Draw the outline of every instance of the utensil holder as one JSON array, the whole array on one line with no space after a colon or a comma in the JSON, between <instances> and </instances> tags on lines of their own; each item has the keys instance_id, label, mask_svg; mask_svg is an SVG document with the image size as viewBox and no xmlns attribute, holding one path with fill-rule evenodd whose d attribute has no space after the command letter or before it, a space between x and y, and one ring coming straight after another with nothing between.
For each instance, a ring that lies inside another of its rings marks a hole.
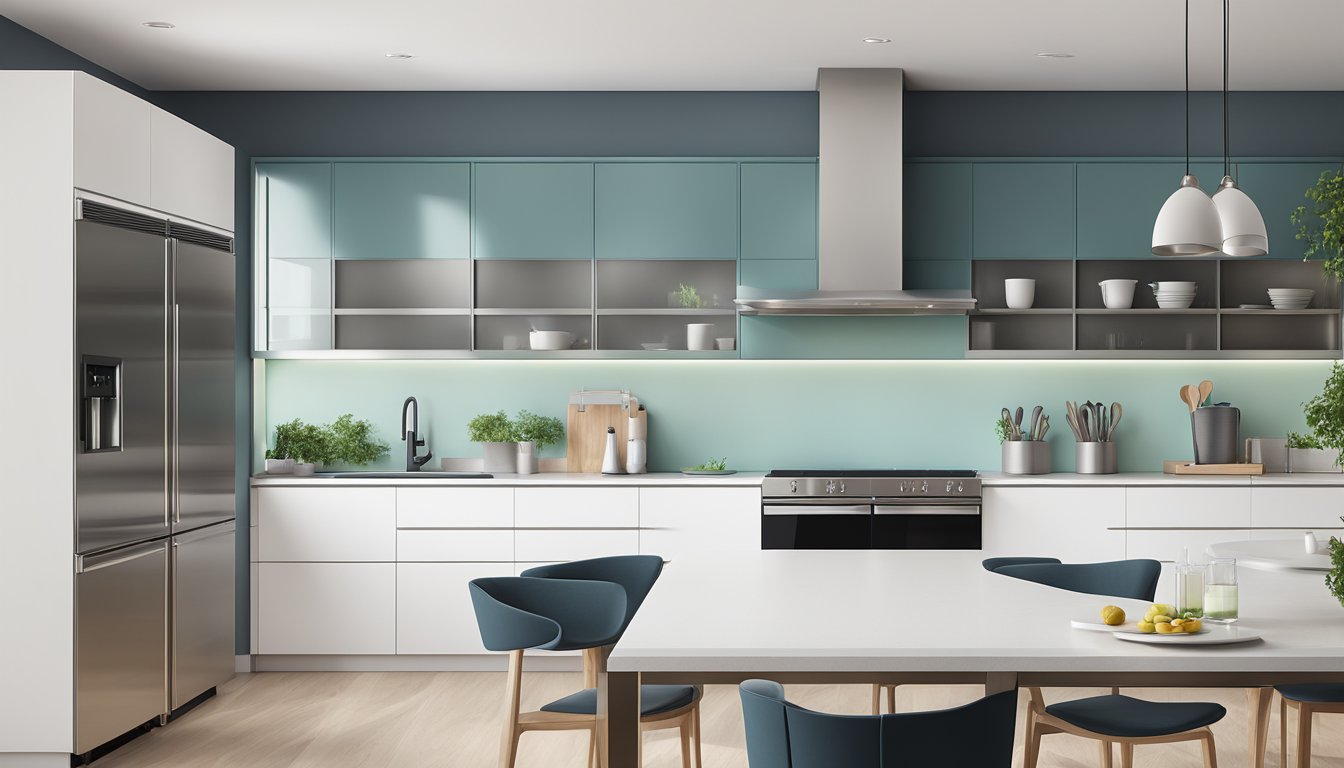
<instances>
[{"instance_id":1,"label":"utensil holder","mask_svg":"<svg viewBox=\"0 0 1344 768\"><path fill-rule=\"evenodd\" d=\"M1079 442L1075 443L1076 472L1080 474L1114 474L1118 472L1117 451L1116 442L1094 442Z\"/></svg>"},{"instance_id":2,"label":"utensil holder","mask_svg":"<svg viewBox=\"0 0 1344 768\"><path fill-rule=\"evenodd\" d=\"M1195 409L1191 414L1192 431L1194 446L1194 458L1196 464L1229 464L1236 463L1240 440L1239 436L1240 412L1238 408L1230 406L1206 406Z\"/></svg>"},{"instance_id":3,"label":"utensil holder","mask_svg":"<svg viewBox=\"0 0 1344 768\"><path fill-rule=\"evenodd\" d=\"M1051 472L1049 444L1043 440L1029 441L1005 440L1002 444L1001 454L1002 470L1005 474L1032 475L1045 474Z\"/></svg>"}]
</instances>

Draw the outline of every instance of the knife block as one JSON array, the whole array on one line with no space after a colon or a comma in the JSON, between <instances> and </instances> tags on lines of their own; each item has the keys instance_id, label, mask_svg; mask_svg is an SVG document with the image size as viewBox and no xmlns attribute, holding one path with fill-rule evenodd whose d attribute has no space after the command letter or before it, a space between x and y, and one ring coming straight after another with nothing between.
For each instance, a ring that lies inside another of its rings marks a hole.
<instances>
[{"instance_id":1,"label":"knife block","mask_svg":"<svg viewBox=\"0 0 1344 768\"><path fill-rule=\"evenodd\" d=\"M626 402L612 403L575 403L572 396L568 409L566 446L567 471L573 473L597 473L601 471L608 427L615 427L620 466L624 467L626 462L630 419L633 412L643 433L647 435L647 411L638 411L638 401L635 397L622 398ZM581 393L588 396L594 393Z\"/></svg>"}]
</instances>

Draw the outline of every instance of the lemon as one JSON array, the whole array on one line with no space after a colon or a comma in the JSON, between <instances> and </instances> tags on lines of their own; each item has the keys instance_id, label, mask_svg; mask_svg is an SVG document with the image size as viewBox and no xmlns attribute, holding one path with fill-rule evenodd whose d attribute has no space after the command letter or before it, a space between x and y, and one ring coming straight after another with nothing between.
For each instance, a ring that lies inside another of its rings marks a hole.
<instances>
[{"instance_id":1,"label":"lemon","mask_svg":"<svg viewBox=\"0 0 1344 768\"><path fill-rule=\"evenodd\" d=\"M1157 615L1170 615L1174 608L1169 604L1153 604L1150 609Z\"/></svg>"},{"instance_id":2,"label":"lemon","mask_svg":"<svg viewBox=\"0 0 1344 768\"><path fill-rule=\"evenodd\" d=\"M1126 615L1123 609L1117 606L1111 605L1107 605L1101 609L1100 613L1103 623L1109 626L1115 626L1123 624L1126 619Z\"/></svg>"},{"instance_id":3,"label":"lemon","mask_svg":"<svg viewBox=\"0 0 1344 768\"><path fill-rule=\"evenodd\" d=\"M1153 623L1169 623L1173 620L1170 617L1164 614L1159 614L1152 619Z\"/></svg>"},{"instance_id":4,"label":"lemon","mask_svg":"<svg viewBox=\"0 0 1344 768\"><path fill-rule=\"evenodd\" d=\"M1181 628L1185 633L1197 633L1201 631L1202 627L1202 621L1198 619L1193 619L1185 621Z\"/></svg>"},{"instance_id":5,"label":"lemon","mask_svg":"<svg viewBox=\"0 0 1344 768\"><path fill-rule=\"evenodd\" d=\"M1186 620L1181 618L1173 618L1170 623L1175 627L1179 627L1184 624Z\"/></svg>"},{"instance_id":6,"label":"lemon","mask_svg":"<svg viewBox=\"0 0 1344 768\"><path fill-rule=\"evenodd\" d=\"M1155 631L1160 634L1170 634L1179 631L1178 629L1168 622L1155 623Z\"/></svg>"},{"instance_id":7,"label":"lemon","mask_svg":"<svg viewBox=\"0 0 1344 768\"><path fill-rule=\"evenodd\" d=\"M1140 621L1137 625L1140 632L1145 633L1152 633L1156 632L1154 623L1147 621Z\"/></svg>"}]
</instances>

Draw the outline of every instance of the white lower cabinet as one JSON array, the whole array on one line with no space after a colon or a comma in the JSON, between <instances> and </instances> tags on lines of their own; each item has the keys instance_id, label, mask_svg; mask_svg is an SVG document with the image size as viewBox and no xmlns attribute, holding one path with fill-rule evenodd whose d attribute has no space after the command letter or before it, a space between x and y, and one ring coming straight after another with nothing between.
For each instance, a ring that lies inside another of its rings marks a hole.
<instances>
[{"instance_id":1,"label":"white lower cabinet","mask_svg":"<svg viewBox=\"0 0 1344 768\"><path fill-rule=\"evenodd\" d=\"M515 559L520 562L536 562L567 561L621 555L638 554L640 530L624 529L516 530L515 535Z\"/></svg>"},{"instance_id":2,"label":"white lower cabinet","mask_svg":"<svg viewBox=\"0 0 1344 768\"><path fill-rule=\"evenodd\" d=\"M698 554L752 551L761 547L761 492L759 488L664 488L646 487L640 489L640 517L639 550L640 554L656 554L670 561Z\"/></svg>"},{"instance_id":3,"label":"white lower cabinet","mask_svg":"<svg viewBox=\"0 0 1344 768\"><path fill-rule=\"evenodd\" d=\"M639 524L639 487L606 488L584 487L517 487L514 492L515 514L515 525L521 528L636 528Z\"/></svg>"},{"instance_id":4,"label":"white lower cabinet","mask_svg":"<svg viewBox=\"0 0 1344 768\"><path fill-rule=\"evenodd\" d=\"M396 654L476 654L485 653L478 630L468 584L472 579L515 575L515 565L511 563L402 563L397 565L396 590Z\"/></svg>"},{"instance_id":5,"label":"white lower cabinet","mask_svg":"<svg viewBox=\"0 0 1344 768\"><path fill-rule=\"evenodd\" d=\"M1340 520L1344 512L1344 486L1324 486L1320 487L1253 487L1251 494L1251 525L1256 529L1295 529L1337 533L1344 529L1344 521Z\"/></svg>"},{"instance_id":6,"label":"white lower cabinet","mask_svg":"<svg viewBox=\"0 0 1344 768\"><path fill-rule=\"evenodd\" d=\"M275 563L263 562L258 565L258 652L262 654L391 654L396 652L396 563Z\"/></svg>"},{"instance_id":7,"label":"white lower cabinet","mask_svg":"<svg viewBox=\"0 0 1344 768\"><path fill-rule=\"evenodd\" d=\"M1224 541L1245 540L1250 537L1251 517L1251 488L1244 487L1149 487L1128 489L1126 552L1128 558L1148 558L1172 563L1180 558L1183 550L1188 549L1191 560L1204 561L1207 546Z\"/></svg>"},{"instance_id":8,"label":"white lower cabinet","mask_svg":"<svg viewBox=\"0 0 1344 768\"><path fill-rule=\"evenodd\" d=\"M996 486L983 488L982 547L985 557L1008 556L1033 556L1056 557L1066 562L1097 562L1123 559L1125 555L1125 487Z\"/></svg>"}]
</instances>

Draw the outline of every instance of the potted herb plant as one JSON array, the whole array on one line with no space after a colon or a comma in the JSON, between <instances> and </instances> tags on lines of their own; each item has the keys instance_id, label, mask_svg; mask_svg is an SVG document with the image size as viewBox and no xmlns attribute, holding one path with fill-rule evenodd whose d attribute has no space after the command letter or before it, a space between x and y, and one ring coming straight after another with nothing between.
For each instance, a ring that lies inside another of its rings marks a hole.
<instances>
[{"instance_id":1,"label":"potted herb plant","mask_svg":"<svg viewBox=\"0 0 1344 768\"><path fill-rule=\"evenodd\" d=\"M1328 547L1328 553L1331 559L1331 570L1327 572L1325 579L1326 584L1332 595L1338 599L1344 607L1344 544L1339 537L1331 536Z\"/></svg>"},{"instance_id":2,"label":"potted herb plant","mask_svg":"<svg viewBox=\"0 0 1344 768\"><path fill-rule=\"evenodd\" d=\"M1050 451L1048 443L1044 439L1045 427L1035 427L1040 433L1032 433L1033 428L1030 424L1025 431L1017 427L1004 415L995 421L994 431L1001 445L1001 461L1002 471L1006 474L1048 474L1051 470Z\"/></svg>"},{"instance_id":3,"label":"potted herb plant","mask_svg":"<svg viewBox=\"0 0 1344 768\"><path fill-rule=\"evenodd\" d=\"M1310 431L1307 435L1288 433L1288 472L1340 472L1344 456L1344 399L1344 366L1337 362L1333 366L1331 372L1321 392L1304 404L1304 414Z\"/></svg>"},{"instance_id":4,"label":"potted herb plant","mask_svg":"<svg viewBox=\"0 0 1344 768\"><path fill-rule=\"evenodd\" d=\"M1344 278L1344 170L1323 172L1316 184L1306 190L1304 195L1312 204L1297 207L1291 215L1291 222L1298 226L1297 239L1305 242L1304 260L1319 258L1323 260L1322 268L1325 273L1336 278Z\"/></svg>"},{"instance_id":5,"label":"potted herb plant","mask_svg":"<svg viewBox=\"0 0 1344 768\"><path fill-rule=\"evenodd\" d=\"M516 427L503 410L493 413L481 414L470 420L467 426L470 440L483 444L484 458L484 471L491 473L512 473L517 471L518 435Z\"/></svg>"},{"instance_id":6,"label":"potted herb plant","mask_svg":"<svg viewBox=\"0 0 1344 768\"><path fill-rule=\"evenodd\" d=\"M332 456L328 437L321 426L307 423L299 419L294 419L277 426L272 447L265 454L268 472L283 473L286 463L294 475L312 475L315 471L316 465L327 462ZM275 460L281 460L276 466L270 463Z\"/></svg>"},{"instance_id":7,"label":"potted herb plant","mask_svg":"<svg viewBox=\"0 0 1344 768\"><path fill-rule=\"evenodd\" d=\"M352 414L347 413L342 415L325 428L330 449L329 463L358 466L370 464L388 453L389 445L374 436L372 424L365 420L354 420Z\"/></svg>"},{"instance_id":8,"label":"potted herb plant","mask_svg":"<svg viewBox=\"0 0 1344 768\"><path fill-rule=\"evenodd\" d=\"M559 418L541 416L525 410L520 410L514 422L514 427L517 440L517 473L522 474L535 474L538 470L538 452L548 446L558 444L564 435L564 427Z\"/></svg>"}]
</instances>

